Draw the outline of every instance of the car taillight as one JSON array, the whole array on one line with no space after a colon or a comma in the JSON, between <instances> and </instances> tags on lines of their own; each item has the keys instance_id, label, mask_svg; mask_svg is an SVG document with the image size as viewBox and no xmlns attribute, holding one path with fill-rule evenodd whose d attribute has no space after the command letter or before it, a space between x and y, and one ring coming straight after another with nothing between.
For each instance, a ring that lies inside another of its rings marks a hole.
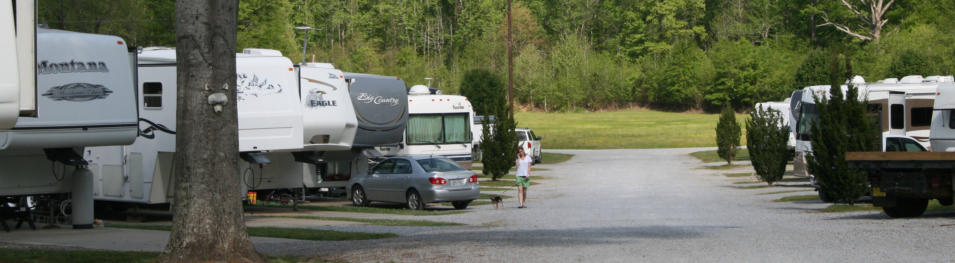
<instances>
[{"instance_id":1,"label":"car taillight","mask_svg":"<svg viewBox=\"0 0 955 263\"><path fill-rule=\"evenodd\" d=\"M431 177L433 178L429 178L430 183L436 185L443 185L447 184L447 180L443 178L439 177Z\"/></svg>"},{"instance_id":2,"label":"car taillight","mask_svg":"<svg viewBox=\"0 0 955 263\"><path fill-rule=\"evenodd\" d=\"M531 142L527 142L527 146L530 150L531 146Z\"/></svg>"},{"instance_id":3,"label":"car taillight","mask_svg":"<svg viewBox=\"0 0 955 263\"><path fill-rule=\"evenodd\" d=\"M469 177L468 182L471 183L478 183L478 177L476 174Z\"/></svg>"}]
</instances>

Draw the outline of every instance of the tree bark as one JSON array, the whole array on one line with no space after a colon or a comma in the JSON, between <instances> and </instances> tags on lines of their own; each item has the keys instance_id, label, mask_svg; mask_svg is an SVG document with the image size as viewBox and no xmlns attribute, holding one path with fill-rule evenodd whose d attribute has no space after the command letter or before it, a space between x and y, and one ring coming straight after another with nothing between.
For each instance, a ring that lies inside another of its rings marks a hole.
<instances>
[{"instance_id":1,"label":"tree bark","mask_svg":"<svg viewBox=\"0 0 955 263\"><path fill-rule=\"evenodd\" d=\"M242 212L240 186L237 175L237 155L238 145L236 99L236 70L235 63L237 0L177 0L176 7L177 84L178 88L177 107L178 129L176 139L177 152L175 158L175 197L173 205L173 223L169 241L160 258L160 262L186 262L209 261L240 262L263 262L263 257L257 253L248 236ZM207 101L207 97L215 93L224 93L229 100L218 113Z\"/></svg>"}]
</instances>

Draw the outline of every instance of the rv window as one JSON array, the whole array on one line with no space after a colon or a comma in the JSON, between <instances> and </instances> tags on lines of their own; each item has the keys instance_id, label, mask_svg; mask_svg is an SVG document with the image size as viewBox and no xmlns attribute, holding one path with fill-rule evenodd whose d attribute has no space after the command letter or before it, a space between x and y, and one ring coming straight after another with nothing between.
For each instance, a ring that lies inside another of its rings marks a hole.
<instances>
[{"instance_id":1,"label":"rv window","mask_svg":"<svg viewBox=\"0 0 955 263\"><path fill-rule=\"evenodd\" d=\"M441 143L442 139L442 115L411 115L409 117L406 129L407 134L406 138L408 144L432 144Z\"/></svg>"},{"instance_id":2,"label":"rv window","mask_svg":"<svg viewBox=\"0 0 955 263\"><path fill-rule=\"evenodd\" d=\"M900 104L891 104L890 107L890 119L891 117L890 123L891 129L905 129L904 122L904 105Z\"/></svg>"},{"instance_id":3,"label":"rv window","mask_svg":"<svg viewBox=\"0 0 955 263\"><path fill-rule=\"evenodd\" d=\"M448 114L443 116L444 118L443 122L445 143L467 143L471 142L471 136L470 125L468 125L468 115L466 114Z\"/></svg>"},{"instance_id":4,"label":"rv window","mask_svg":"<svg viewBox=\"0 0 955 263\"><path fill-rule=\"evenodd\" d=\"M162 83L156 82L147 82L143 84L143 101L145 109L162 109Z\"/></svg>"},{"instance_id":5,"label":"rv window","mask_svg":"<svg viewBox=\"0 0 955 263\"><path fill-rule=\"evenodd\" d=\"M812 128L812 125L816 122L818 118L815 104L803 104L801 116L797 123L797 139L804 141L809 141Z\"/></svg>"},{"instance_id":6,"label":"rv window","mask_svg":"<svg viewBox=\"0 0 955 263\"><path fill-rule=\"evenodd\" d=\"M912 127L921 126L930 126L931 124L932 113L933 109L930 107L920 107L918 108L913 108L909 111L911 111L910 123Z\"/></svg>"}]
</instances>

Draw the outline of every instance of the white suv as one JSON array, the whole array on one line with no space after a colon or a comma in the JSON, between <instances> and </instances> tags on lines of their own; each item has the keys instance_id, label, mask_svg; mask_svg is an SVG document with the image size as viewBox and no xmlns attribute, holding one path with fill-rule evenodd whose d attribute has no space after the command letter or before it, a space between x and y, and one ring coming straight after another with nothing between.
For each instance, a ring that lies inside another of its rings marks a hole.
<instances>
[{"instance_id":1,"label":"white suv","mask_svg":"<svg viewBox=\"0 0 955 263\"><path fill-rule=\"evenodd\" d=\"M523 128L516 128L515 131L519 142L518 143L519 147L523 148L525 152L529 154L533 159L535 163L540 163L542 158L541 151L541 141L542 137L536 136L531 129Z\"/></svg>"}]
</instances>

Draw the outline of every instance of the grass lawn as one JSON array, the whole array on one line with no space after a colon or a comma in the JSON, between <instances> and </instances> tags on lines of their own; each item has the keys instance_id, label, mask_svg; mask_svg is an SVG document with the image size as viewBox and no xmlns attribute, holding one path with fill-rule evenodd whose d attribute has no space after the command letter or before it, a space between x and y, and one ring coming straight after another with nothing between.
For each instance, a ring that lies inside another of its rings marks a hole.
<instances>
[{"instance_id":1,"label":"grass lawn","mask_svg":"<svg viewBox=\"0 0 955 263\"><path fill-rule=\"evenodd\" d=\"M119 262L138 263L156 262L159 256L159 252L141 252L119 251L93 250L68 250L46 249L18 249L0 248L0 262L63 262L86 263ZM278 263L293 262L308 262L312 263L329 262L321 259L312 259L285 256L281 257L268 257L268 262Z\"/></svg>"},{"instance_id":2,"label":"grass lawn","mask_svg":"<svg viewBox=\"0 0 955 263\"><path fill-rule=\"evenodd\" d=\"M741 165L735 164L731 165L723 164L724 165L714 166L708 166L704 167L705 169L716 170L726 170L743 167L747 167L751 166L747 164Z\"/></svg>"},{"instance_id":3,"label":"grass lawn","mask_svg":"<svg viewBox=\"0 0 955 263\"><path fill-rule=\"evenodd\" d=\"M803 195L787 196L773 201L776 202L790 202L811 201L816 201L820 200L818 194L813 194L809 195Z\"/></svg>"},{"instance_id":4,"label":"grass lawn","mask_svg":"<svg viewBox=\"0 0 955 263\"><path fill-rule=\"evenodd\" d=\"M369 219L355 218L333 217L305 216L274 216L276 217L285 218L332 221L341 221L365 223L382 226L424 226L428 227L435 226L459 226L464 224L462 224L451 222L445 222L422 220L403 220L381 219Z\"/></svg>"},{"instance_id":5,"label":"grass lawn","mask_svg":"<svg viewBox=\"0 0 955 263\"><path fill-rule=\"evenodd\" d=\"M843 204L833 204L823 209L819 210L821 212L826 212L830 213L837 212L845 212L868 211L882 211L882 207L876 207L871 204L857 204L853 205ZM953 210L953 206L944 206L939 203L938 200L930 200L926 209L926 212L941 211L948 211Z\"/></svg>"},{"instance_id":6,"label":"grass lawn","mask_svg":"<svg viewBox=\"0 0 955 263\"><path fill-rule=\"evenodd\" d=\"M715 128L719 118L717 114L677 113L647 110L624 110L608 112L579 112L563 113L519 112L514 114L519 127L526 127L534 129L535 134L543 137L542 145L546 149L601 149L707 147L715 146ZM747 115L739 113L736 118L742 124ZM745 136L740 141L745 146Z\"/></svg>"},{"instance_id":7,"label":"grass lawn","mask_svg":"<svg viewBox=\"0 0 955 263\"><path fill-rule=\"evenodd\" d=\"M357 240L365 240L386 238L397 237L397 235L392 233L373 233L351 232L345 232L329 230L312 229L292 228L264 227L247 227L247 231L250 236L294 239L318 241L334 241ZM107 227L118 228L170 231L172 226L166 225L149 225L127 224L108 224Z\"/></svg>"},{"instance_id":8,"label":"grass lawn","mask_svg":"<svg viewBox=\"0 0 955 263\"><path fill-rule=\"evenodd\" d=\"M64 262L87 263L114 262L155 262L159 255L159 252L138 252L116 251L92 250L67 250L45 249L16 249L0 248L0 262Z\"/></svg>"},{"instance_id":9,"label":"grass lawn","mask_svg":"<svg viewBox=\"0 0 955 263\"><path fill-rule=\"evenodd\" d=\"M792 193L801 192L805 192L812 191L807 189L808 190L789 190L770 192L757 194L760 195L770 195L775 194Z\"/></svg>"},{"instance_id":10,"label":"grass lawn","mask_svg":"<svg viewBox=\"0 0 955 263\"><path fill-rule=\"evenodd\" d=\"M725 162L725 159L720 158L716 150L710 150L708 151L700 151L691 153L690 155L700 160L705 163L718 162ZM749 154L747 149L742 149L742 148L737 151L737 156L734 157L734 161L749 160Z\"/></svg>"},{"instance_id":11,"label":"grass lawn","mask_svg":"<svg viewBox=\"0 0 955 263\"><path fill-rule=\"evenodd\" d=\"M514 188L496 187L486 187L482 186L481 189L483 191L506 191L511 190Z\"/></svg>"},{"instance_id":12,"label":"grass lawn","mask_svg":"<svg viewBox=\"0 0 955 263\"><path fill-rule=\"evenodd\" d=\"M555 164L564 162L572 158L575 155L569 154L554 153L542 152L541 160L541 164ZM532 166L532 170L534 169Z\"/></svg>"},{"instance_id":13,"label":"grass lawn","mask_svg":"<svg viewBox=\"0 0 955 263\"><path fill-rule=\"evenodd\" d=\"M723 174L724 176L732 178L746 177L750 177L755 175L754 174L749 172L746 172L742 173L729 173Z\"/></svg>"}]
</instances>

